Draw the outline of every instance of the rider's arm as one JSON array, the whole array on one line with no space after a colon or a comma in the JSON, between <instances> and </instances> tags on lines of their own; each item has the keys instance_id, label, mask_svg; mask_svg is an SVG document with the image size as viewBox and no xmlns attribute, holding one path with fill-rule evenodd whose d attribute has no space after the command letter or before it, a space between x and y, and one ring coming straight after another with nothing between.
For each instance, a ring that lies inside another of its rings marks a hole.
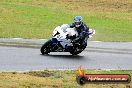
<instances>
[{"instance_id":1,"label":"rider's arm","mask_svg":"<svg viewBox=\"0 0 132 88\"><path fill-rule=\"evenodd\" d=\"M88 33L89 29L89 27L85 24L83 24L83 29L81 33L80 34L80 38L84 39L89 37Z\"/></svg>"},{"instance_id":2,"label":"rider's arm","mask_svg":"<svg viewBox=\"0 0 132 88\"><path fill-rule=\"evenodd\" d=\"M72 28L75 27L75 24L73 23L69 25L71 29Z\"/></svg>"}]
</instances>

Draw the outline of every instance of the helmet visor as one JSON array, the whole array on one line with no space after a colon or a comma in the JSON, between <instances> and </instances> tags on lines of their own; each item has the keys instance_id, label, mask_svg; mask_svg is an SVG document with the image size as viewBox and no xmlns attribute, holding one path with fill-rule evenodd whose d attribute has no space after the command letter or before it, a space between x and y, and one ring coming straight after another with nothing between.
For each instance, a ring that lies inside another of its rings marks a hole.
<instances>
[{"instance_id":1,"label":"helmet visor","mask_svg":"<svg viewBox=\"0 0 132 88\"><path fill-rule=\"evenodd\" d=\"M81 25L81 22L75 22L75 25Z\"/></svg>"},{"instance_id":2,"label":"helmet visor","mask_svg":"<svg viewBox=\"0 0 132 88\"><path fill-rule=\"evenodd\" d=\"M81 26L81 22L75 22L75 26L77 27Z\"/></svg>"}]
</instances>

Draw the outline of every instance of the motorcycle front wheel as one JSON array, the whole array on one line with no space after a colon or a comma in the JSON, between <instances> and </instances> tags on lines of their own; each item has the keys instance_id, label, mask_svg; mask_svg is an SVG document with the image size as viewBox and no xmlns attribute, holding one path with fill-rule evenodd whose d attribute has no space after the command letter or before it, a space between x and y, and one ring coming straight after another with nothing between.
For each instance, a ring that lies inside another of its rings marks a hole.
<instances>
[{"instance_id":1,"label":"motorcycle front wheel","mask_svg":"<svg viewBox=\"0 0 132 88\"><path fill-rule=\"evenodd\" d=\"M48 41L42 45L41 50L40 48L41 54L44 54L42 55L50 53L50 50L52 42L50 40Z\"/></svg>"}]
</instances>

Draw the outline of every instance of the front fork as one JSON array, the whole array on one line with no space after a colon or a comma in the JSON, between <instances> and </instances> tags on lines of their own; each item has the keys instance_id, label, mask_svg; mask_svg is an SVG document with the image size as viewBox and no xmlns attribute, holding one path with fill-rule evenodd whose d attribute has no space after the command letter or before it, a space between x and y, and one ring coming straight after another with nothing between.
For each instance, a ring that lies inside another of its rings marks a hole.
<instances>
[{"instance_id":1,"label":"front fork","mask_svg":"<svg viewBox=\"0 0 132 88\"><path fill-rule=\"evenodd\" d=\"M52 51L62 48L63 48L59 41L55 38L51 38L52 46Z\"/></svg>"}]
</instances>

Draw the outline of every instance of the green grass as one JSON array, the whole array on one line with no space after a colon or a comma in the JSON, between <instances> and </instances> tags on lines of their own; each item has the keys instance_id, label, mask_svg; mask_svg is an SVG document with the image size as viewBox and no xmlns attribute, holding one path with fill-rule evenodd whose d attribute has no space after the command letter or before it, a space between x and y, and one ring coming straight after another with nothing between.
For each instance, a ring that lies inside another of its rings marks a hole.
<instances>
[{"instance_id":1,"label":"green grass","mask_svg":"<svg viewBox=\"0 0 132 88\"><path fill-rule=\"evenodd\" d=\"M1 0L0 3L0 38L16 38L20 37L24 38L39 39L50 38L53 30L55 27L64 23L68 23L69 24L73 22L73 17L76 15L82 15L83 17L84 22L88 24L90 28L92 28L96 30L96 35L90 40L103 41L132 41L132 25L131 27L132 21L132 12L131 7L132 1L130 0L122 1L124 0L115 0L111 1L107 0L100 0L96 1L92 0L80 0L82 1L77 0L73 0L73 1L69 0L65 1L66 0Z\"/></svg>"},{"instance_id":2,"label":"green grass","mask_svg":"<svg viewBox=\"0 0 132 88\"><path fill-rule=\"evenodd\" d=\"M132 86L132 82L131 82L128 84L86 84L82 86L78 85L76 81L76 72L75 70L71 70L67 71L69 70L62 71L58 70L54 71L45 70L43 71L35 71L19 73L15 72L4 72L0 73L0 88L131 88ZM130 74L132 77L132 71L124 70L112 70L108 71L100 70L87 70L86 74Z\"/></svg>"}]
</instances>

